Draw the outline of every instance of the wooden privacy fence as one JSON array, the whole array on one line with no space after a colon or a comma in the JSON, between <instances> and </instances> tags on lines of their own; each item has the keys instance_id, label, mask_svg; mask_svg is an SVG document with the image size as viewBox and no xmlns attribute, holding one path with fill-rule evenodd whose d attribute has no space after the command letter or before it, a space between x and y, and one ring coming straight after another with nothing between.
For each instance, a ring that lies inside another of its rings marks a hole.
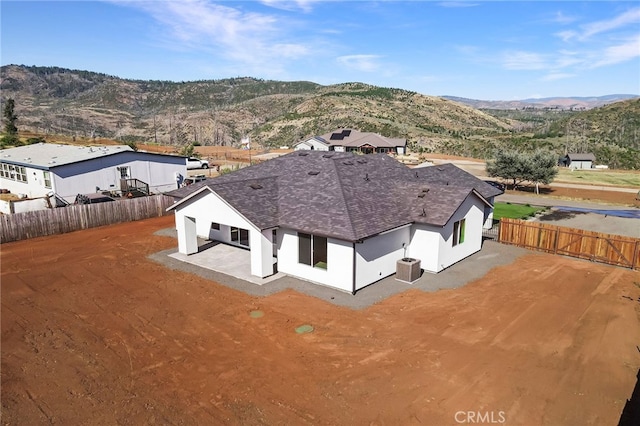
<instances>
[{"instance_id":1,"label":"wooden privacy fence","mask_svg":"<svg viewBox=\"0 0 640 426\"><path fill-rule=\"evenodd\" d=\"M635 238L557 226L535 222L531 222L505 218L500 220L499 242L557 254L565 255L633 269L640 269L640 239Z\"/></svg>"},{"instance_id":2,"label":"wooden privacy fence","mask_svg":"<svg viewBox=\"0 0 640 426\"><path fill-rule=\"evenodd\" d=\"M174 201L172 197L160 194L153 196L119 200L117 201L83 205L73 205L65 207L21 213L12 215L0 215L0 241L3 243L38 237L65 233L83 229L162 216L166 214L166 210Z\"/></svg>"}]
</instances>

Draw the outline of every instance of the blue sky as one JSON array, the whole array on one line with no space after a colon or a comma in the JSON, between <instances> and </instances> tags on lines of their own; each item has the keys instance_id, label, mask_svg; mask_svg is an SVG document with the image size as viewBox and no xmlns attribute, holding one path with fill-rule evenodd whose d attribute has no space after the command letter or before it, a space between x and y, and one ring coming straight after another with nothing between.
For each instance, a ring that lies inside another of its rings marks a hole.
<instances>
[{"instance_id":1,"label":"blue sky","mask_svg":"<svg viewBox=\"0 0 640 426\"><path fill-rule=\"evenodd\" d=\"M0 1L1 24L1 65L14 64L53 66L100 72L128 79L187 81L244 76L278 80L305 80L323 84L357 81L387 87L396 87L434 96L449 95L488 100L505 100L559 96L598 96L610 94L640 94L640 3L624 1L406 1L253 1L161 0L67 1Z\"/></svg>"}]
</instances>

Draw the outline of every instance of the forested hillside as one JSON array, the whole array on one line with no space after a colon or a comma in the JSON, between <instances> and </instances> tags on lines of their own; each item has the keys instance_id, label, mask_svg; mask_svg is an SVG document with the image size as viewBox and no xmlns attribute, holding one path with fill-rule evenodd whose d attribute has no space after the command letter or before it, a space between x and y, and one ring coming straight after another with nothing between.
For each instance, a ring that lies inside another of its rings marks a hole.
<instances>
[{"instance_id":1,"label":"forested hillside","mask_svg":"<svg viewBox=\"0 0 640 426\"><path fill-rule=\"evenodd\" d=\"M261 80L248 77L189 82L127 80L103 74L52 67L32 67L9 65L0 69L0 87L3 103L8 98L15 99L18 129L48 135L58 134L88 138L105 137L127 142L139 142L181 146L189 144L237 146L243 137L249 137L253 145L267 147L290 146L302 138L328 132L339 127L351 127L392 137L405 137L413 151L430 151L477 157L490 157L498 149L512 148L531 150L541 147L553 150L560 156L566 151L595 151L599 162L610 163L612 167L639 168L640 150L637 137L639 125L639 99L624 101L585 111L514 109L509 110L477 109L459 102L393 88L385 88L356 83L323 86L310 82L288 82Z\"/></svg>"}]
</instances>

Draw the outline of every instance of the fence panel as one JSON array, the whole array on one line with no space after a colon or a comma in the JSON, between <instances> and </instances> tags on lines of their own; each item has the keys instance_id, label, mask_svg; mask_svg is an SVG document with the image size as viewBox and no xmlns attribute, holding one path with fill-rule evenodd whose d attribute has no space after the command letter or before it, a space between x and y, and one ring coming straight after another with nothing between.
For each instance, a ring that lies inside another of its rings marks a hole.
<instances>
[{"instance_id":1,"label":"fence panel","mask_svg":"<svg viewBox=\"0 0 640 426\"><path fill-rule=\"evenodd\" d=\"M71 232L78 230L124 222L133 221L166 215L166 209L173 204L173 198L160 194L147 197L143 197L96 204L80 205L74 205L66 207L28 212L11 215L0 215L0 241L4 243L43 236L53 235Z\"/></svg>"},{"instance_id":2,"label":"fence panel","mask_svg":"<svg viewBox=\"0 0 640 426\"><path fill-rule=\"evenodd\" d=\"M500 224L499 242L551 253L565 255L635 269L640 269L640 239L591 231L563 227L535 222L531 222L512 219L501 219Z\"/></svg>"}]
</instances>

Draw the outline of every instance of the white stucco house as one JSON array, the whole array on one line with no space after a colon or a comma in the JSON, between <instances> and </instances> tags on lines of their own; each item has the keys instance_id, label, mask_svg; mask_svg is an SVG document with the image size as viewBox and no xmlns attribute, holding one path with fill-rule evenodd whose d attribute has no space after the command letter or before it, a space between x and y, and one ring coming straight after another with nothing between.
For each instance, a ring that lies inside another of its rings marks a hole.
<instances>
[{"instance_id":1,"label":"white stucco house","mask_svg":"<svg viewBox=\"0 0 640 426\"><path fill-rule=\"evenodd\" d=\"M148 185L150 192L154 193L170 191L177 188L176 177L179 175L186 176L186 157L141 152L137 152L125 145L105 146L83 146L40 143L0 150L0 188L7 189L12 193L31 198L43 197L53 193L68 202L73 202L78 194L86 194L101 191L120 191L127 181L137 180Z\"/></svg>"},{"instance_id":2,"label":"white stucco house","mask_svg":"<svg viewBox=\"0 0 640 426\"><path fill-rule=\"evenodd\" d=\"M483 226L491 220L494 198L500 191L451 164L412 170L384 153L365 156L346 153L315 151L296 151L274 159L168 193L176 198L176 203L168 209L175 212L179 252L187 255L199 252L197 237L220 241L250 250L252 275L263 278L279 272L352 293L396 272L397 260L409 257L420 260L424 271L436 273L480 250Z\"/></svg>"},{"instance_id":3,"label":"white stucco house","mask_svg":"<svg viewBox=\"0 0 640 426\"><path fill-rule=\"evenodd\" d=\"M362 132L352 129L338 129L324 135L311 137L294 144L294 150L314 150L325 151L371 153L388 153L405 154L406 150L406 139L385 137L376 133Z\"/></svg>"}]
</instances>

